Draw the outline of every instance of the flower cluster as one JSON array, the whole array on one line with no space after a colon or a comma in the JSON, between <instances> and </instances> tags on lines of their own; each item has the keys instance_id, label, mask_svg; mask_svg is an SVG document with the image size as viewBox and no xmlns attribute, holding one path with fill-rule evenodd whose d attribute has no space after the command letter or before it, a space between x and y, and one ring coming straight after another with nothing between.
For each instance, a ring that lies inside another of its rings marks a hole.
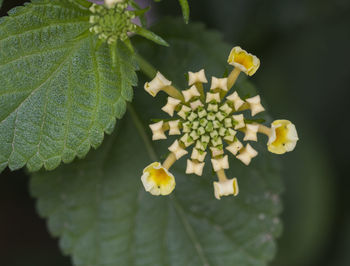
<instances>
[{"instance_id":1,"label":"flower cluster","mask_svg":"<svg viewBox=\"0 0 350 266\"><path fill-rule=\"evenodd\" d=\"M239 191L237 178L228 179L224 171L229 168L228 156L225 151L229 152L244 164L249 165L252 159L259 154L249 143L244 145L236 135L237 131L242 131L244 135L243 141L250 141L254 142L258 141L257 133L268 135L268 150L273 153L280 154L293 150L298 139L297 133L294 125L286 120L276 120L268 127L245 117L245 111L250 110L251 117L265 110L258 95L247 99L242 99L236 91L227 96L241 72L251 76L256 72L260 64L259 59L238 47L233 47L227 62L235 67L228 77L222 78L212 77L210 90L205 92L203 84L208 82L204 70L188 73L188 89L180 91L173 87L171 82L158 72L153 80L145 84L145 90L154 97L161 91L168 93L167 104L161 109L172 117L176 114L176 118L151 124L150 128L153 134L152 140L159 140L167 138L165 134L181 136L168 148L170 152L164 163L155 162L145 168L141 179L146 190L155 195L169 195L175 187L175 178L169 171L170 167L179 159L188 154L188 150L192 145L192 150L187 162L186 173L201 176L205 165L205 158L210 154L212 167L218 176L218 181L214 182L214 195L218 200L222 196L232 195L236 196Z\"/></svg>"},{"instance_id":2,"label":"flower cluster","mask_svg":"<svg viewBox=\"0 0 350 266\"><path fill-rule=\"evenodd\" d=\"M91 25L90 31L98 35L99 39L107 42L110 44L114 43L119 39L123 41L128 38L128 32L134 32L136 29L136 25L132 21L136 16L134 11L128 10L127 9L129 2L128 0L106 0L104 5L100 5L94 4L89 8L92 13L89 20Z\"/></svg>"}]
</instances>

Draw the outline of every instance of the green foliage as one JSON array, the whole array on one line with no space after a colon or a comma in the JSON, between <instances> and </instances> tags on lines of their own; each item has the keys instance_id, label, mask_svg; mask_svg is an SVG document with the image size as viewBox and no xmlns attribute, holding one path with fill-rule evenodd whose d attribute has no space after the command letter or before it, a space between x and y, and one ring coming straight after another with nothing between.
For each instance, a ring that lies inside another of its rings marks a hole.
<instances>
[{"instance_id":1,"label":"green foliage","mask_svg":"<svg viewBox=\"0 0 350 266\"><path fill-rule=\"evenodd\" d=\"M0 9L2 7L3 1L4 0L0 0Z\"/></svg>"},{"instance_id":2,"label":"green foliage","mask_svg":"<svg viewBox=\"0 0 350 266\"><path fill-rule=\"evenodd\" d=\"M162 45L168 47L169 45L164 39L157 35L153 32L146 29L142 27L137 26L135 32L137 34L160 45Z\"/></svg>"},{"instance_id":3,"label":"green foliage","mask_svg":"<svg viewBox=\"0 0 350 266\"><path fill-rule=\"evenodd\" d=\"M88 34L89 22L89 11L78 3L65 0L61 1L36 0L24 7L17 7L10 11L8 17L2 18L0 25L0 163L0 172L7 166L13 170L26 166L32 171L38 170L43 166L49 170L56 168L62 161L66 163L71 162L76 156L84 158L91 146L95 148L101 144L105 133L111 133L118 118L122 117L126 108L126 101L131 101L133 94L132 85L136 85L135 65L132 52L123 44L119 42L115 56L116 66L112 67L110 47L103 45L96 49L96 36Z\"/></svg>"},{"instance_id":4,"label":"green foliage","mask_svg":"<svg viewBox=\"0 0 350 266\"><path fill-rule=\"evenodd\" d=\"M189 23L190 10L189 5L187 0L179 0L179 2L181 6L184 19L187 25L188 21Z\"/></svg>"},{"instance_id":5,"label":"green foliage","mask_svg":"<svg viewBox=\"0 0 350 266\"><path fill-rule=\"evenodd\" d=\"M140 85L133 104L118 130L104 142L101 148L89 154L87 158L69 165L65 165L52 172L41 172L34 174L31 180L31 192L38 200L38 210L43 217L47 217L50 231L54 236L60 237L60 245L64 253L72 256L75 265L113 266L118 265L180 265L265 265L275 254L275 243L274 238L280 234L281 226L278 216L281 210L279 195L281 191L281 181L275 165L265 146L256 147L261 155L251 163L249 168L231 157L229 176L238 178L241 192L238 197L226 197L219 201L214 198L212 183L216 177L210 173L208 162L204 176L185 175L185 159L181 159L171 170L176 179L177 185L171 197L155 197L145 192L140 180L143 168L150 163L164 154L170 141L151 143L147 125L150 119L159 114L160 108L165 102L165 96L153 98L145 92ZM138 41L137 48L154 61L158 68L177 84L184 84L184 72L197 69L206 66L208 76L215 73L223 73L227 61L221 54L230 48L219 39L218 34L204 30L203 26L196 24L186 27L179 21L164 21L157 29L170 41L171 48L155 47L142 40ZM242 79L237 88L241 91L253 87Z\"/></svg>"}]
</instances>

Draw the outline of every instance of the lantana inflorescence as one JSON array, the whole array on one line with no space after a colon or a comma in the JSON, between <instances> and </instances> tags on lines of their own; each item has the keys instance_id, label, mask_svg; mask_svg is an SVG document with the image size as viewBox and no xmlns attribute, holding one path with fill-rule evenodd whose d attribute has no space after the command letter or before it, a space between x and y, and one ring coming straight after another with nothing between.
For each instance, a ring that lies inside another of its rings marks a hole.
<instances>
[{"instance_id":1,"label":"lantana inflorescence","mask_svg":"<svg viewBox=\"0 0 350 266\"><path fill-rule=\"evenodd\" d=\"M136 30L136 25L132 23L132 19L136 18L134 11L128 10L127 9L129 2L128 0L121 0L117 1L106 1L105 5L100 5L94 4L89 8L92 13L89 20L91 25L90 31L98 35L99 39L106 41L110 44L115 42L119 39L123 41L128 38L128 32L132 32Z\"/></svg>"},{"instance_id":2,"label":"lantana inflorescence","mask_svg":"<svg viewBox=\"0 0 350 266\"><path fill-rule=\"evenodd\" d=\"M166 131L169 135L179 136L168 149L170 153L163 163L155 162L145 168L141 179L146 190L155 195L169 195L175 187L175 178L169 171L170 167L183 156L188 155L186 173L201 176L204 169L206 156L210 156L211 165L217 176L218 180L213 183L215 196L218 200L223 196L232 195L237 196L239 191L237 178L228 178L225 172L229 167L228 153L234 156L244 164L249 165L251 160L259 154L250 143L243 142L257 142L259 133L267 135L268 139L268 150L273 153L280 154L294 150L298 137L295 127L289 120L276 120L268 127L258 122L259 120L246 119L246 111L250 111L252 117L264 111L259 95L242 100L236 90L229 94L241 72L251 76L256 72L260 65L259 59L255 56L238 47L233 47L227 62L235 67L228 77L222 78L212 77L209 91L205 91L203 84L208 83L204 69L197 72L188 72L188 88L181 91L172 86L172 82L167 80L159 71L151 82L146 82L144 87L147 92L154 97L161 91L168 93L167 104L161 109L175 119L161 120L150 125L154 141L167 138ZM237 131L244 132L244 138L240 140L237 136Z\"/></svg>"}]
</instances>

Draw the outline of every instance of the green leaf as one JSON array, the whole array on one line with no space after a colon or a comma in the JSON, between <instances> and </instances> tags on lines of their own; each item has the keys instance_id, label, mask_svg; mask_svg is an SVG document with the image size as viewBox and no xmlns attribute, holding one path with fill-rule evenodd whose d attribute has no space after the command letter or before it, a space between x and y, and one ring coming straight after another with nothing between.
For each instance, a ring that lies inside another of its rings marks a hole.
<instances>
[{"instance_id":1,"label":"green leaf","mask_svg":"<svg viewBox=\"0 0 350 266\"><path fill-rule=\"evenodd\" d=\"M1 8L3 4L3 0L0 0L0 8Z\"/></svg>"},{"instance_id":2,"label":"green leaf","mask_svg":"<svg viewBox=\"0 0 350 266\"><path fill-rule=\"evenodd\" d=\"M104 137L104 133L112 133L117 118L122 118L126 108L126 102L132 99L132 86L137 83L133 53L120 42L116 53L118 65L113 69L111 59L111 53L107 45L103 45L96 51L96 36L84 33L89 29L89 11L70 1L52 1L38 0L24 6L12 9L7 17L2 18L0 26L0 172L7 166L14 171L26 165L32 172L43 167L50 170L56 168L62 161L66 163L71 162L76 156L84 157L91 147L98 148Z\"/></svg>"},{"instance_id":3,"label":"green leaf","mask_svg":"<svg viewBox=\"0 0 350 266\"><path fill-rule=\"evenodd\" d=\"M100 149L89 154L87 158L69 165L65 165L52 172L41 172L34 174L31 180L31 192L38 200L38 209L41 216L47 217L50 232L55 236L60 238L60 246L65 254L71 255L75 265L114 266L144 265L155 266L172 265L176 266L191 265L211 265L215 266L230 265L266 265L275 254L275 243L274 238L280 234L281 226L278 216L281 210L279 195L281 191L281 180L272 155L266 151L266 145L258 146L259 156L247 167L231 157L229 176L238 178L240 186L240 193L238 197L226 197L219 201L214 198L212 182L215 180L208 162L203 176L185 175L185 159L181 159L171 170L177 181L176 189L170 197L155 197L145 192L140 180L143 168L167 151L167 147L173 140L151 143L147 124L150 118L159 117L161 107L166 102L165 95L153 98L146 93L140 85L132 106L122 121L119 129L105 141ZM206 31L196 23L184 28L183 23L166 21L158 28L169 40L171 48L154 47L141 40L136 47L149 57L155 56L154 61L161 71L168 74L176 84L181 84L184 74L176 75L192 69L207 66L207 77L215 71L221 72L227 64L223 57L216 57L223 52L217 48L230 48L218 40L218 34ZM177 58L176 65L165 59ZM241 82L240 89L244 90L247 82ZM211 38L218 44L215 48L212 44ZM170 34L165 31L171 27Z\"/></svg>"},{"instance_id":4,"label":"green leaf","mask_svg":"<svg viewBox=\"0 0 350 266\"><path fill-rule=\"evenodd\" d=\"M189 5L187 0L179 0L180 5L182 9L183 17L187 25L188 21L189 23L190 10Z\"/></svg>"},{"instance_id":5,"label":"green leaf","mask_svg":"<svg viewBox=\"0 0 350 266\"><path fill-rule=\"evenodd\" d=\"M158 44L164 46L168 47L169 45L165 40L153 32L141 27L137 26L136 27L135 33L141 36Z\"/></svg>"}]
</instances>

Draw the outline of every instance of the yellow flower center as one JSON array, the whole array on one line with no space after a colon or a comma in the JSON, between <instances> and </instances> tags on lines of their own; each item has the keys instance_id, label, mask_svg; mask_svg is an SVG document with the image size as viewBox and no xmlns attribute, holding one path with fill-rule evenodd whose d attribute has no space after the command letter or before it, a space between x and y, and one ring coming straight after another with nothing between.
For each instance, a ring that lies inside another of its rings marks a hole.
<instances>
[{"instance_id":1,"label":"yellow flower center","mask_svg":"<svg viewBox=\"0 0 350 266\"><path fill-rule=\"evenodd\" d=\"M165 170L161 168L160 169L156 169L152 168L148 170L149 174L149 179L150 179L155 182L158 187L162 186L166 186L167 185L171 182L172 178L167 174Z\"/></svg>"},{"instance_id":2,"label":"yellow flower center","mask_svg":"<svg viewBox=\"0 0 350 266\"><path fill-rule=\"evenodd\" d=\"M253 58L252 56L247 54L244 52L240 52L236 54L235 53L234 60L235 62L241 65L242 65L248 70L253 67Z\"/></svg>"},{"instance_id":3,"label":"yellow flower center","mask_svg":"<svg viewBox=\"0 0 350 266\"><path fill-rule=\"evenodd\" d=\"M275 129L276 137L275 141L271 144L275 146L280 146L285 144L287 141L287 137L288 131L287 126L281 126Z\"/></svg>"}]
</instances>

